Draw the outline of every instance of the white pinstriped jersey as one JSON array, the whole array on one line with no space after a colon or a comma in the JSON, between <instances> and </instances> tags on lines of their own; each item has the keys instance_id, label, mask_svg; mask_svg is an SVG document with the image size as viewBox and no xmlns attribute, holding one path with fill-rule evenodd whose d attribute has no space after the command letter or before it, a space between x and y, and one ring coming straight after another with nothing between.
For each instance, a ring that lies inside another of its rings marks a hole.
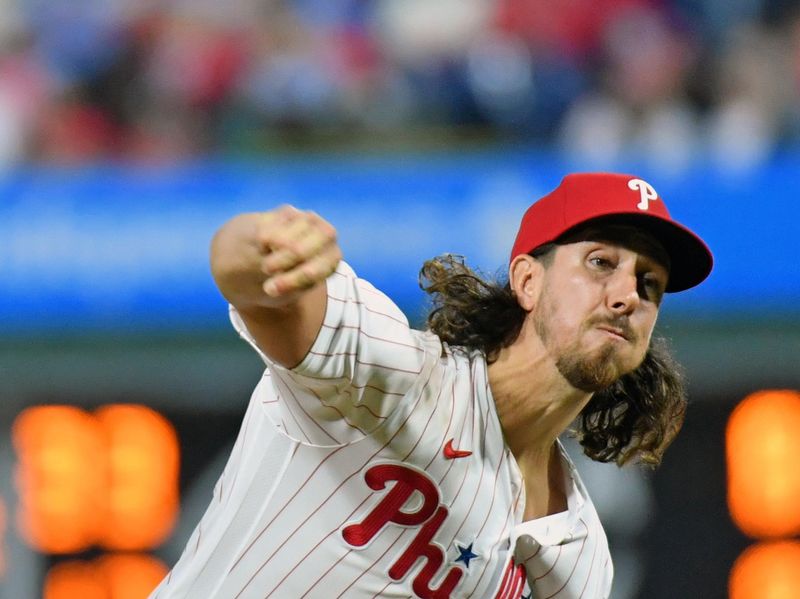
<instances>
[{"instance_id":1,"label":"white pinstriped jersey","mask_svg":"<svg viewBox=\"0 0 800 599\"><path fill-rule=\"evenodd\" d=\"M569 511L524 523L524 484L518 467L503 439L482 354L448 347L433 334L410 329L400 309L342 262L328 280L328 300L324 324L305 360L291 371L270 362L250 401L239 436L207 510L172 571L152 594L151 599L314 599L387 597L434 599L607 598L610 593L612 569L605 533L581 480L562 448ZM230 316L240 334L258 349L234 309Z\"/></svg>"}]
</instances>

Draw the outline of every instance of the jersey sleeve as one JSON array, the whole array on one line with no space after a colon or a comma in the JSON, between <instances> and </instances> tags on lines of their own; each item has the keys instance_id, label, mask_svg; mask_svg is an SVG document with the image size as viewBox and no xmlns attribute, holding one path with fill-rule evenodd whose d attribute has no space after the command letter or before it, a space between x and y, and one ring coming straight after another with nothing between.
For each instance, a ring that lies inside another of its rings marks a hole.
<instances>
[{"instance_id":1,"label":"jersey sleeve","mask_svg":"<svg viewBox=\"0 0 800 599\"><path fill-rule=\"evenodd\" d=\"M385 420L411 387L422 371L427 360L432 358L423 334L410 328L406 317L390 299L366 281L357 277L348 264L341 262L337 269L327 280L327 305L324 320L316 339L302 362L290 370L272 361L258 347L236 310L232 306L230 312L232 324L242 337L259 353L266 365L264 376L257 389L263 404L277 410L280 426L290 436L301 442L327 446L348 443L371 433Z\"/></svg>"}]
</instances>

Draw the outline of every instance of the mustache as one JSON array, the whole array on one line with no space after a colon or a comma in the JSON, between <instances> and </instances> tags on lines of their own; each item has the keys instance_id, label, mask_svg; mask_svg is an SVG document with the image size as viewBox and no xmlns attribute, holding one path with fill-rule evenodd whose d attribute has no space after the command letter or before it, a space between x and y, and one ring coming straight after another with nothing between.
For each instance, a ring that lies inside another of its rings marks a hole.
<instances>
[{"instance_id":1,"label":"mustache","mask_svg":"<svg viewBox=\"0 0 800 599\"><path fill-rule=\"evenodd\" d=\"M623 315L624 316L599 316L592 319L588 323L590 327L606 327L613 330L621 335L631 342L637 342L637 335L630 324L628 317Z\"/></svg>"}]
</instances>

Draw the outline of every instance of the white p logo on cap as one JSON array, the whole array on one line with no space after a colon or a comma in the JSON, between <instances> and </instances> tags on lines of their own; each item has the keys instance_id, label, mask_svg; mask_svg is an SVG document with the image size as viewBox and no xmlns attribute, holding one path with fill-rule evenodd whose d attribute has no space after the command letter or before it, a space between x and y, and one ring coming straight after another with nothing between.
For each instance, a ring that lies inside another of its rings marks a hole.
<instances>
[{"instance_id":1,"label":"white p logo on cap","mask_svg":"<svg viewBox=\"0 0 800 599\"><path fill-rule=\"evenodd\" d=\"M639 191L641 199L637 206L638 209L643 210L648 210L650 200L658 200L658 194L652 186L644 180L636 178L637 179L631 179L628 183L628 187L632 190Z\"/></svg>"}]
</instances>

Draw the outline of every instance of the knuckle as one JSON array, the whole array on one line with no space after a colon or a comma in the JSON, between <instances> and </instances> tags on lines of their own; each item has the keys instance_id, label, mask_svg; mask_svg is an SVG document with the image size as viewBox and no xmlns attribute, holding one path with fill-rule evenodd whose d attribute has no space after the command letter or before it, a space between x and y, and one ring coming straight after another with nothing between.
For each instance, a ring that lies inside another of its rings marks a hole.
<instances>
[{"instance_id":1,"label":"knuckle","mask_svg":"<svg viewBox=\"0 0 800 599\"><path fill-rule=\"evenodd\" d=\"M332 241L337 238L337 232L335 227L330 223L326 221L322 221L320 225L320 229L323 235L328 239Z\"/></svg>"},{"instance_id":2,"label":"knuckle","mask_svg":"<svg viewBox=\"0 0 800 599\"><path fill-rule=\"evenodd\" d=\"M292 205L287 203L283 203L276 208L276 212L285 215L293 215L299 212L297 208Z\"/></svg>"},{"instance_id":3,"label":"knuckle","mask_svg":"<svg viewBox=\"0 0 800 599\"><path fill-rule=\"evenodd\" d=\"M274 251L267 256L264 261L266 267L273 271L277 271L285 269L292 265L297 261L297 257L288 248L283 247Z\"/></svg>"},{"instance_id":4,"label":"knuckle","mask_svg":"<svg viewBox=\"0 0 800 599\"><path fill-rule=\"evenodd\" d=\"M295 261L306 255L305 244L303 238L299 239L294 239L286 243L284 247L287 254L292 256Z\"/></svg>"},{"instance_id":5,"label":"knuckle","mask_svg":"<svg viewBox=\"0 0 800 599\"><path fill-rule=\"evenodd\" d=\"M305 274L302 280L302 284L303 288L309 288L315 285L319 282L318 277L305 273Z\"/></svg>"},{"instance_id":6,"label":"knuckle","mask_svg":"<svg viewBox=\"0 0 800 599\"><path fill-rule=\"evenodd\" d=\"M308 278L313 280L318 281L324 278L326 274L325 269L325 265L318 262L313 262L306 265L305 269L305 273Z\"/></svg>"},{"instance_id":7,"label":"knuckle","mask_svg":"<svg viewBox=\"0 0 800 599\"><path fill-rule=\"evenodd\" d=\"M277 262L277 266L280 268L287 268L297 263L300 259L298 253L291 248L284 248L278 257Z\"/></svg>"},{"instance_id":8,"label":"knuckle","mask_svg":"<svg viewBox=\"0 0 800 599\"><path fill-rule=\"evenodd\" d=\"M306 289L310 287L314 284L313 278L307 273L305 268L296 271L293 276L294 287L298 289Z\"/></svg>"},{"instance_id":9,"label":"knuckle","mask_svg":"<svg viewBox=\"0 0 800 599\"><path fill-rule=\"evenodd\" d=\"M328 238L335 238L336 234L336 229L331 223L320 216L320 215L313 211L307 211L306 213L310 222L312 222L316 229Z\"/></svg>"},{"instance_id":10,"label":"knuckle","mask_svg":"<svg viewBox=\"0 0 800 599\"><path fill-rule=\"evenodd\" d=\"M314 236L314 250L315 254L319 254L325 252L330 244L330 240L326 236L318 234Z\"/></svg>"},{"instance_id":11,"label":"knuckle","mask_svg":"<svg viewBox=\"0 0 800 599\"><path fill-rule=\"evenodd\" d=\"M263 245L274 243L276 240L276 229L272 223L261 223L257 230L256 235L256 239Z\"/></svg>"}]
</instances>

